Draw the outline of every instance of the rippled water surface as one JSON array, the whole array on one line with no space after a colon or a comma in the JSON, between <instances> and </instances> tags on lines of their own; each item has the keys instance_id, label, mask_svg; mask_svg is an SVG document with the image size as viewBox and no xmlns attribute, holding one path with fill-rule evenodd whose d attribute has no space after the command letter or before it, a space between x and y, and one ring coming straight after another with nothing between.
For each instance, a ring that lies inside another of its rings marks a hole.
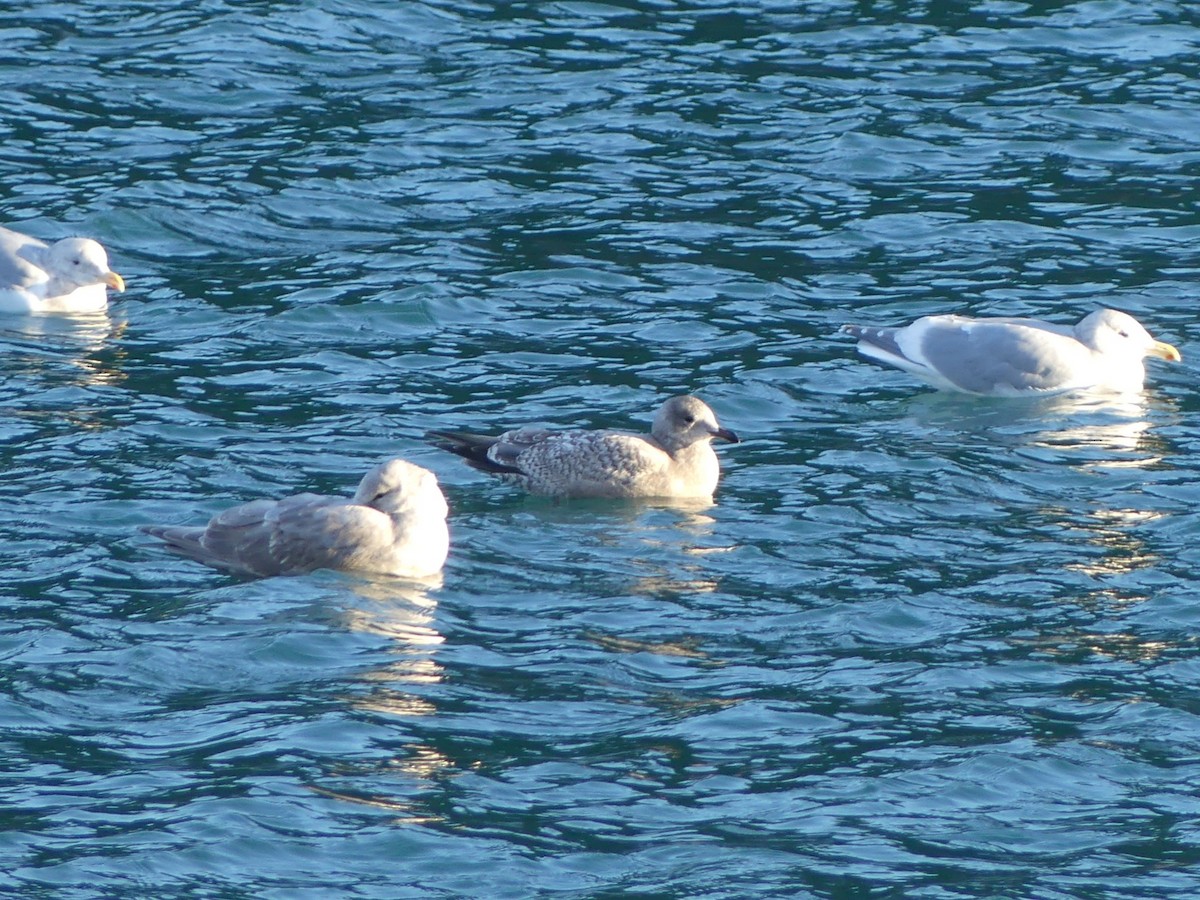
<instances>
[{"instance_id":1,"label":"rippled water surface","mask_svg":"<svg viewBox=\"0 0 1200 900\"><path fill-rule=\"evenodd\" d=\"M1183 897L1200 893L1200 662L1196 264L1200 249L1200 16L1189 2L470 3L89 0L74 3L15 1L0 14L0 220L47 239L80 232L101 239L130 288L100 320L9 318L0 323L0 605L0 890L26 897ZM397 453L436 470L451 500L453 547L442 585L424 587L331 574L246 582L163 554L135 531L143 522L196 522L237 501L304 490L347 492L372 463ZM1152 361L1143 399L985 402L939 395L856 357L840 323L894 324L930 312L1033 315L1071 323L1101 302L1130 311L1184 353L1180 366ZM537 423L641 427L666 395L697 391L745 441L720 448L725 478L708 508L528 500L424 443L425 429Z\"/></svg>"}]
</instances>

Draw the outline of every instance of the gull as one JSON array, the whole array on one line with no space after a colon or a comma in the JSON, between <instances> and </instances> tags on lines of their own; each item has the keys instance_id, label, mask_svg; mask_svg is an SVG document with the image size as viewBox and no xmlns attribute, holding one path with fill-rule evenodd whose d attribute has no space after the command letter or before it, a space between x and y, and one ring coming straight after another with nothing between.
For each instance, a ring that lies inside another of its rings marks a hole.
<instances>
[{"instance_id":1,"label":"gull","mask_svg":"<svg viewBox=\"0 0 1200 900\"><path fill-rule=\"evenodd\" d=\"M106 287L122 293L126 287L122 277L110 269L105 249L95 240L76 237L62 239L51 245L7 228L0 227L0 313L22 314L48 312L75 313L95 313L104 310L107 305Z\"/></svg>"},{"instance_id":2,"label":"gull","mask_svg":"<svg viewBox=\"0 0 1200 900\"><path fill-rule=\"evenodd\" d=\"M925 316L904 327L843 326L842 330L858 339L857 350L867 357L902 369L940 389L982 396L1046 395L1085 390L1104 390L1122 393L1141 392L1145 376L1143 360L1148 355L1179 362L1181 354L1173 345L1155 340L1137 320L1125 313L1110 309L1095 310L1072 328L1029 318L974 318L955 315Z\"/></svg>"},{"instance_id":3,"label":"gull","mask_svg":"<svg viewBox=\"0 0 1200 900\"><path fill-rule=\"evenodd\" d=\"M167 549L213 567L251 576L293 575L324 568L423 579L441 570L448 553L447 505L434 473L401 459L391 459L365 474L352 498L303 493L278 500L262 499L224 510L202 527L150 525L140 530L165 542Z\"/></svg>"},{"instance_id":4,"label":"gull","mask_svg":"<svg viewBox=\"0 0 1200 900\"><path fill-rule=\"evenodd\" d=\"M531 493L556 497L645 498L711 498L719 478L719 461L710 443L715 439L738 444L737 434L720 426L713 411L696 396L684 395L670 398L658 409L649 435L609 430L578 430L556 431L534 428L510 430L496 436L454 431L432 431L427 434L438 446L465 458L470 466L519 484Z\"/></svg>"}]
</instances>

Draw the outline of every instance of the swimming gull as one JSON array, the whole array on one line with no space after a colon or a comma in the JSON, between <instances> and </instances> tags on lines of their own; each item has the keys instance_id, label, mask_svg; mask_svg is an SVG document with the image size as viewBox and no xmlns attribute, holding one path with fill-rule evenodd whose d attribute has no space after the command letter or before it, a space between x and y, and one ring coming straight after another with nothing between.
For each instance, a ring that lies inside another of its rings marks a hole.
<instances>
[{"instance_id":1,"label":"swimming gull","mask_svg":"<svg viewBox=\"0 0 1200 900\"><path fill-rule=\"evenodd\" d=\"M719 461L710 444L715 439L736 443L740 441L736 434L720 426L713 411L696 396L685 395L669 398L657 412L649 435L607 430L552 431L535 428L520 428L495 436L449 431L429 431L439 447L464 457L471 466L519 484L532 493L560 497L637 498L711 498L719 478Z\"/></svg>"},{"instance_id":2,"label":"swimming gull","mask_svg":"<svg viewBox=\"0 0 1200 900\"><path fill-rule=\"evenodd\" d=\"M324 568L422 578L439 572L448 554L447 505L434 473L401 459L391 459L366 473L352 498L304 493L278 500L257 500L220 512L205 527L143 526L141 530L165 542L169 550L217 568L254 576L297 574Z\"/></svg>"},{"instance_id":3,"label":"swimming gull","mask_svg":"<svg viewBox=\"0 0 1200 900\"><path fill-rule=\"evenodd\" d=\"M122 277L110 269L105 249L94 240L76 237L62 239L51 245L7 228L0 227L0 312L21 314L45 312L92 313L102 311L107 305L106 287L123 293L125 286Z\"/></svg>"},{"instance_id":4,"label":"swimming gull","mask_svg":"<svg viewBox=\"0 0 1200 900\"><path fill-rule=\"evenodd\" d=\"M858 339L857 349L865 356L901 368L940 389L987 396L1016 396L1052 394L1091 389L1130 393L1142 390L1145 374L1143 359L1147 354L1178 362L1180 353L1173 345L1155 340L1136 319L1126 313L1102 308L1088 315L1072 328L1029 318L973 318L954 315L925 316L906 326L893 328L847 325L841 329Z\"/></svg>"}]
</instances>

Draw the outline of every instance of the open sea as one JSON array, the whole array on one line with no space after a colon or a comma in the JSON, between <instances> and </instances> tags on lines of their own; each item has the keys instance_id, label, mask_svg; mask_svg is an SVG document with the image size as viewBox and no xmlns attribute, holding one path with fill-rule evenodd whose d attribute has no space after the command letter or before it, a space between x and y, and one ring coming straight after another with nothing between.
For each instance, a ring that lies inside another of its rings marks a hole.
<instances>
[{"instance_id":1,"label":"open sea","mask_svg":"<svg viewBox=\"0 0 1200 900\"><path fill-rule=\"evenodd\" d=\"M129 286L104 316L0 318L0 896L19 898L738 900L745 898L1182 898L1200 896L1200 6L1188 0L836 0L537 2L342 0L8 0L0 14L0 222L47 240L80 233L100 240ZM371 465L397 454L436 471L451 502L452 551L440 586L326 573L253 582L165 554L136 529L150 522L198 524L233 503L308 490L347 494ZM1143 397L996 401L943 395L857 356L841 323L899 324L925 314L1028 315L1071 324L1101 304L1127 310L1184 354L1178 366L1151 359ZM426 443L425 430L523 425L643 428L663 398L695 391L744 442L719 446L724 478L712 506L531 500Z\"/></svg>"}]
</instances>

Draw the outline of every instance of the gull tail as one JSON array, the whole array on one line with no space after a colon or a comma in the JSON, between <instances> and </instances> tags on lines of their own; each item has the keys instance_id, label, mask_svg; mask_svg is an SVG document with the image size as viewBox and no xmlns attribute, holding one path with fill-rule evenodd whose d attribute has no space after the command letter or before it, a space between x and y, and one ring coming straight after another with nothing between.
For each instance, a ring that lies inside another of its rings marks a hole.
<instances>
[{"instance_id":1,"label":"gull tail","mask_svg":"<svg viewBox=\"0 0 1200 900\"><path fill-rule=\"evenodd\" d=\"M140 531L163 542L164 549L206 565L232 573L257 575L274 574L269 572L259 572L245 565L239 565L236 561L220 557L203 544L202 540L206 532L206 527L144 525L138 527Z\"/></svg>"},{"instance_id":2,"label":"gull tail","mask_svg":"<svg viewBox=\"0 0 1200 900\"><path fill-rule=\"evenodd\" d=\"M494 461L489 454L499 440L498 436L476 434L468 432L431 430L426 433L426 437L437 447L460 456L472 467L491 474L522 474L520 470Z\"/></svg>"},{"instance_id":3,"label":"gull tail","mask_svg":"<svg viewBox=\"0 0 1200 900\"><path fill-rule=\"evenodd\" d=\"M197 558L205 553L201 540L205 529L200 527L144 525L139 526L139 530L163 542L168 550Z\"/></svg>"}]
</instances>

